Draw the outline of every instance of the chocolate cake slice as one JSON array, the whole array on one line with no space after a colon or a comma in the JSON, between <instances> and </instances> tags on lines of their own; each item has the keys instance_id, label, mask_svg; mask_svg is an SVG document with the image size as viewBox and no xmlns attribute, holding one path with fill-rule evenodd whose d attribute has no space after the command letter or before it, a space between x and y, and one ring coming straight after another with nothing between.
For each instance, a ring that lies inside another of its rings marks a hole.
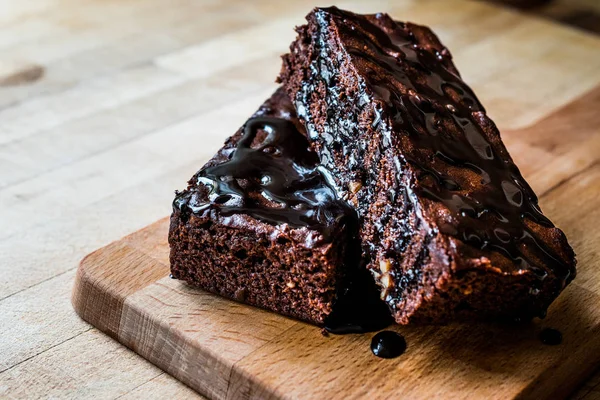
<instances>
[{"instance_id":1,"label":"chocolate cake slice","mask_svg":"<svg viewBox=\"0 0 600 400\"><path fill-rule=\"evenodd\" d=\"M502 142L498 131L471 89L462 81L449 52L428 27L394 21L387 14L359 15L333 8L315 8L307 17L308 24L297 28L298 36L284 59L280 78L306 127L310 139L324 166L331 171L341 196L355 206L358 213L363 252L369 269L381 288L381 298L386 301L398 323L420 322L444 322L454 318L490 317L529 318L544 315L548 306L575 276L575 256L563 233L542 214L536 196L515 165Z\"/></svg>"},{"instance_id":2,"label":"chocolate cake slice","mask_svg":"<svg viewBox=\"0 0 600 400\"><path fill-rule=\"evenodd\" d=\"M318 156L310 150L304 129L298 120L285 92L280 88L260 108L239 131L229 138L222 149L190 180L187 189L177 194L174 201L169 233L171 272L173 278L185 280L190 284L230 298L319 325L330 324L334 330L348 328L347 311L332 313L334 306L353 305L352 301L340 300L350 286L356 287L360 246L357 241L356 213L347 203L339 199L331 186L329 172L320 166ZM365 299L363 304L371 304L373 297L360 297L369 291L387 314L386 306L378 300L376 287L367 275L356 299ZM354 330L369 329L370 324L380 324L370 311L360 313L364 318Z\"/></svg>"}]
</instances>

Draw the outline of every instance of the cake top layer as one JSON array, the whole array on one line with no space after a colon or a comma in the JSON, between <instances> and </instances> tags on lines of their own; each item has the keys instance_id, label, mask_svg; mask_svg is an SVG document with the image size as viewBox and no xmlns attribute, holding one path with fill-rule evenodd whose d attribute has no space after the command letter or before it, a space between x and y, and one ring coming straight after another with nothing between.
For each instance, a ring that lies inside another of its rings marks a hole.
<instances>
[{"instance_id":1,"label":"cake top layer","mask_svg":"<svg viewBox=\"0 0 600 400\"><path fill-rule=\"evenodd\" d=\"M291 104L281 88L249 119L238 133L228 140L224 149L192 178L189 189L177 194L173 204L176 209L190 211L197 214L216 209L221 215L247 214L263 222L275 225L284 224L297 228L306 227L320 232L327 239L341 219L354 213L345 202L339 200L326 170L320 166L318 156L312 151Z\"/></svg>"},{"instance_id":2,"label":"cake top layer","mask_svg":"<svg viewBox=\"0 0 600 400\"><path fill-rule=\"evenodd\" d=\"M407 163L411 166L416 194L427 200L423 203L434 223L434 228L478 250L496 252L511 261L493 265L508 273L518 273L523 270L529 270L543 280L550 271L566 284L575 275L574 256L563 234L541 213L536 195L524 179L502 143L498 131L473 92L463 81L453 64L450 53L428 28L409 23L395 22L387 14L359 15L333 8L314 10L308 21L317 24L322 46L334 40L350 57L352 67L362 79L358 84L359 96L374 104L376 115L382 115L373 122L383 136L383 146L401 149L394 160L400 172ZM331 76L322 76L326 82L331 80Z\"/></svg>"}]
</instances>

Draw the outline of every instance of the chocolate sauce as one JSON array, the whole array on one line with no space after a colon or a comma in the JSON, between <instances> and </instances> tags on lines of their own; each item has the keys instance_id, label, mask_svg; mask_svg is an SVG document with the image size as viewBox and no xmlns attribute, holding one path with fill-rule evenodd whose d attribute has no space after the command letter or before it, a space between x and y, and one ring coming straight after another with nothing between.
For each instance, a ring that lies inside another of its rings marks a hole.
<instances>
[{"instance_id":1,"label":"chocolate sauce","mask_svg":"<svg viewBox=\"0 0 600 400\"><path fill-rule=\"evenodd\" d=\"M342 16L345 22L336 24L342 37L351 37L345 43L346 49L357 64L362 66L364 78L378 100L386 104L389 125L381 120L380 127L390 146L403 149L404 159L398 160L401 168L408 163L416 173L418 194L445 205L451 212L455 223L438 227L443 233L453 236L478 249L497 252L513 261L514 269L503 272L530 270L542 281L550 270L559 278L563 287L574 277L574 267L567 264L529 228L530 222L546 227L554 226L540 211L536 195L525 181L496 134L496 128L485 115L485 111L473 92L462 80L450 61L450 54L446 49L420 48L415 33L422 28L409 24L398 23L380 15L375 16L386 31L363 17L332 8L328 12Z\"/></svg>"},{"instance_id":2,"label":"chocolate sauce","mask_svg":"<svg viewBox=\"0 0 600 400\"><path fill-rule=\"evenodd\" d=\"M407 345L403 336L393 331L383 331L378 333L372 338L371 345L371 349L374 355L386 359L398 357L406 351Z\"/></svg>"},{"instance_id":3,"label":"chocolate sauce","mask_svg":"<svg viewBox=\"0 0 600 400\"><path fill-rule=\"evenodd\" d=\"M336 303L332 313L330 314L325 322L325 330L330 333L335 334L348 334L372 332L381 330L391 325L394 320L387 305L379 298L379 291L374 281L365 268L360 268L356 270L352 268L351 272L355 272L350 278L352 281ZM360 248L358 243L356 248Z\"/></svg>"},{"instance_id":4,"label":"chocolate sauce","mask_svg":"<svg viewBox=\"0 0 600 400\"><path fill-rule=\"evenodd\" d=\"M200 199L192 192L183 192L176 197L173 207L198 213L218 208L220 215L247 214L267 223L278 224L286 223L294 227L306 227L317 230L327 237L333 228L343 218L356 219L355 213L346 203L339 199L326 170L320 166L318 156L310 150L308 141L290 120L273 117L258 116L247 121L242 136L228 161L202 169L197 175L198 184L209 188L208 197ZM260 131L267 136L258 144L255 140Z\"/></svg>"},{"instance_id":5,"label":"chocolate sauce","mask_svg":"<svg viewBox=\"0 0 600 400\"><path fill-rule=\"evenodd\" d=\"M548 345L558 345L562 343L562 333L559 331L555 329L551 328L544 328L540 333L539 337L542 343Z\"/></svg>"}]
</instances>

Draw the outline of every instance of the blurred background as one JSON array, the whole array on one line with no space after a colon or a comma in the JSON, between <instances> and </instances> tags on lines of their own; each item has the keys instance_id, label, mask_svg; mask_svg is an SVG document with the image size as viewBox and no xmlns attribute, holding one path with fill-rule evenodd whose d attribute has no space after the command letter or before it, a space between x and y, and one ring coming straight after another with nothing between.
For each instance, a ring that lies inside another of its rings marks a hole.
<instances>
[{"instance_id":1,"label":"blurred background","mask_svg":"<svg viewBox=\"0 0 600 400\"><path fill-rule=\"evenodd\" d=\"M281 56L295 35L293 29L315 4L307 1L231 0L0 0L0 397L197 398L192 391L81 320L71 311L70 294L77 263L89 252L168 215L174 190L184 188L186 182L274 89ZM588 93L597 85L600 66L600 0L477 1L449 0L363 1L344 0L335 5L360 13L387 11L395 18L430 25L451 51L465 81L472 86L503 133L506 143L517 161L530 157L522 171L527 178L546 162L544 155L553 149L522 144L513 133L540 120L547 110L555 110ZM600 374L595 375L574 395L575 399L600 399Z\"/></svg>"}]
</instances>

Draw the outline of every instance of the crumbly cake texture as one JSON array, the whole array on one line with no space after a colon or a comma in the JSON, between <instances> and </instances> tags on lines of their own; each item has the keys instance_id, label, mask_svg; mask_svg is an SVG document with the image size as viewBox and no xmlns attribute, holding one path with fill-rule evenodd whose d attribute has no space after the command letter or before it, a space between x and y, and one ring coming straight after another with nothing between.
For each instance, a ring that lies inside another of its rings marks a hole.
<instances>
[{"instance_id":1,"label":"crumbly cake texture","mask_svg":"<svg viewBox=\"0 0 600 400\"><path fill-rule=\"evenodd\" d=\"M501 140L499 132L470 88L462 81L448 50L428 27L394 21L387 14L359 15L333 8L315 8L307 17L308 23L297 28L298 36L285 57L280 78L305 125L312 145L326 168L332 172L340 197L347 199L358 211L363 256L397 322L445 322L452 319L500 317L526 319L544 315L549 305L575 276L575 256L563 233L541 214L537 198L514 164Z\"/></svg>"},{"instance_id":2,"label":"crumbly cake texture","mask_svg":"<svg viewBox=\"0 0 600 400\"><path fill-rule=\"evenodd\" d=\"M319 167L318 158L309 148L303 129L285 92L280 89L268 100L241 129L227 140L223 148L190 180L187 189L176 194L170 224L169 241L171 248L170 257L172 277L226 297L319 325L323 325L341 291L347 286L346 248L356 240L355 212L343 202L338 200L326 181L325 171Z\"/></svg>"}]
</instances>

